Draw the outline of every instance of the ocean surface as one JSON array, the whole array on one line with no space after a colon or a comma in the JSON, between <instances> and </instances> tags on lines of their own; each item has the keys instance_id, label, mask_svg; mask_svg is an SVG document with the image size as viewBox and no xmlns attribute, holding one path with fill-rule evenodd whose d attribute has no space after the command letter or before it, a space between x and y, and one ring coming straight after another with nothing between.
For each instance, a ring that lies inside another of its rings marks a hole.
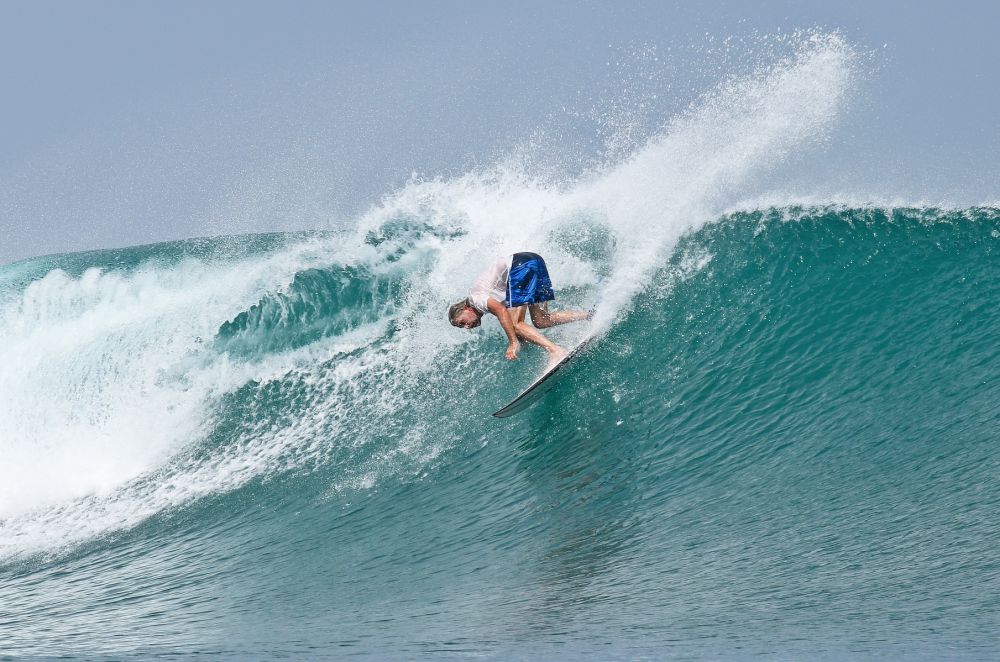
<instances>
[{"instance_id":1,"label":"ocean surface","mask_svg":"<svg viewBox=\"0 0 1000 662\"><path fill-rule=\"evenodd\" d=\"M840 38L807 42L795 56L718 89L625 158L566 182L543 181L508 165L447 180L412 181L343 231L225 237L35 258L0 267L0 658L425 659L995 659L1000 657L1000 379L1000 209L836 200L744 202L797 151L821 142L851 94L855 55ZM595 320L546 330L567 346L592 333L599 337L537 406L508 420L489 416L538 376L546 357L530 346L511 364L495 320L472 332L450 328L444 312L496 254L531 249L546 257L560 307L595 309Z\"/></svg>"}]
</instances>

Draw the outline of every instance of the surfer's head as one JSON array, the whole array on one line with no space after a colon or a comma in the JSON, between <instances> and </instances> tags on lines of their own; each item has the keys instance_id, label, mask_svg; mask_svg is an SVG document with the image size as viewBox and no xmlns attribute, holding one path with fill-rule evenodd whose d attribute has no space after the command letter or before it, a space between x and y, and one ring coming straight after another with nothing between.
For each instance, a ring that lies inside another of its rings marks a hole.
<instances>
[{"instance_id":1,"label":"surfer's head","mask_svg":"<svg viewBox=\"0 0 1000 662\"><path fill-rule=\"evenodd\" d=\"M469 304L468 298L463 300L451 305L448 310L448 317L451 324L456 327L470 329L477 327L481 324L481 314Z\"/></svg>"}]
</instances>

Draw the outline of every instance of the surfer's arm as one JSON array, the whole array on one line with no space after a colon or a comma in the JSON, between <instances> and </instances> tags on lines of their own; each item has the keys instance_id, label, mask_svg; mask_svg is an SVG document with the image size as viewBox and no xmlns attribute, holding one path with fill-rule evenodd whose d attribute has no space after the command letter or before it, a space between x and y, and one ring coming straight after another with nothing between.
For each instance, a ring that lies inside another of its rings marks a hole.
<instances>
[{"instance_id":1,"label":"surfer's arm","mask_svg":"<svg viewBox=\"0 0 1000 662\"><path fill-rule=\"evenodd\" d=\"M487 303L487 309L498 318L500 324L508 338L509 345L505 355L508 360L513 360L517 358L517 354L520 345L516 335L514 325L506 308L503 304L492 298L488 298Z\"/></svg>"}]
</instances>

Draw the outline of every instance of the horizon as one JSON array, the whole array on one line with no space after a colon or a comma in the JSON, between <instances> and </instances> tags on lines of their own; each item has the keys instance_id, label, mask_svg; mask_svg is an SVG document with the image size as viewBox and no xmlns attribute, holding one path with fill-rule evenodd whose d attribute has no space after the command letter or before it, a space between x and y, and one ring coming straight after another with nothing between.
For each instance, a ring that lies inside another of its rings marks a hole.
<instances>
[{"instance_id":1,"label":"horizon","mask_svg":"<svg viewBox=\"0 0 1000 662\"><path fill-rule=\"evenodd\" d=\"M491 7L445 2L416 7L391 2L361 7L303 3L288 7L272 3L130 4L116 1L83 7L61 2L4 5L0 65L9 101L0 112L0 177L7 183L0 192L0 264L36 256L221 235L343 228L414 179L449 179L518 157L534 175L571 181L593 164L624 158L729 76L776 61L795 30L837 32L864 57L863 71L849 107L822 149L795 156L795 167L755 197L816 200L867 199L958 207L996 204L999 92L991 79L1000 63L1000 46L986 36L1000 9L986 4L920 6L850 2L831 9L819 3L763 2L750 9L731 1L697 8L640 3L611 7L587 2Z\"/></svg>"}]
</instances>

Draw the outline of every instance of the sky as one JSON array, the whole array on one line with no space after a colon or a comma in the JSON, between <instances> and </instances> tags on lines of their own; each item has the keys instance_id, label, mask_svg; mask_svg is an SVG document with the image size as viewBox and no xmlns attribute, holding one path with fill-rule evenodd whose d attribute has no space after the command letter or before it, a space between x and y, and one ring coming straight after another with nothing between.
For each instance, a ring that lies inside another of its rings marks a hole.
<instances>
[{"instance_id":1,"label":"sky","mask_svg":"<svg viewBox=\"0 0 1000 662\"><path fill-rule=\"evenodd\" d=\"M824 150L787 183L788 194L955 206L996 203L1000 198L1000 39L1000 2L561 2L187 2L29 2L2 0L0 10L0 264L38 255L234 233L342 227L414 177L450 177L492 164L529 145L544 153L549 165L572 172L600 154L611 123L634 120L636 141L652 135L687 105L727 76L765 58L780 36L799 30L837 31L863 55L864 69L854 101Z\"/></svg>"}]
</instances>

